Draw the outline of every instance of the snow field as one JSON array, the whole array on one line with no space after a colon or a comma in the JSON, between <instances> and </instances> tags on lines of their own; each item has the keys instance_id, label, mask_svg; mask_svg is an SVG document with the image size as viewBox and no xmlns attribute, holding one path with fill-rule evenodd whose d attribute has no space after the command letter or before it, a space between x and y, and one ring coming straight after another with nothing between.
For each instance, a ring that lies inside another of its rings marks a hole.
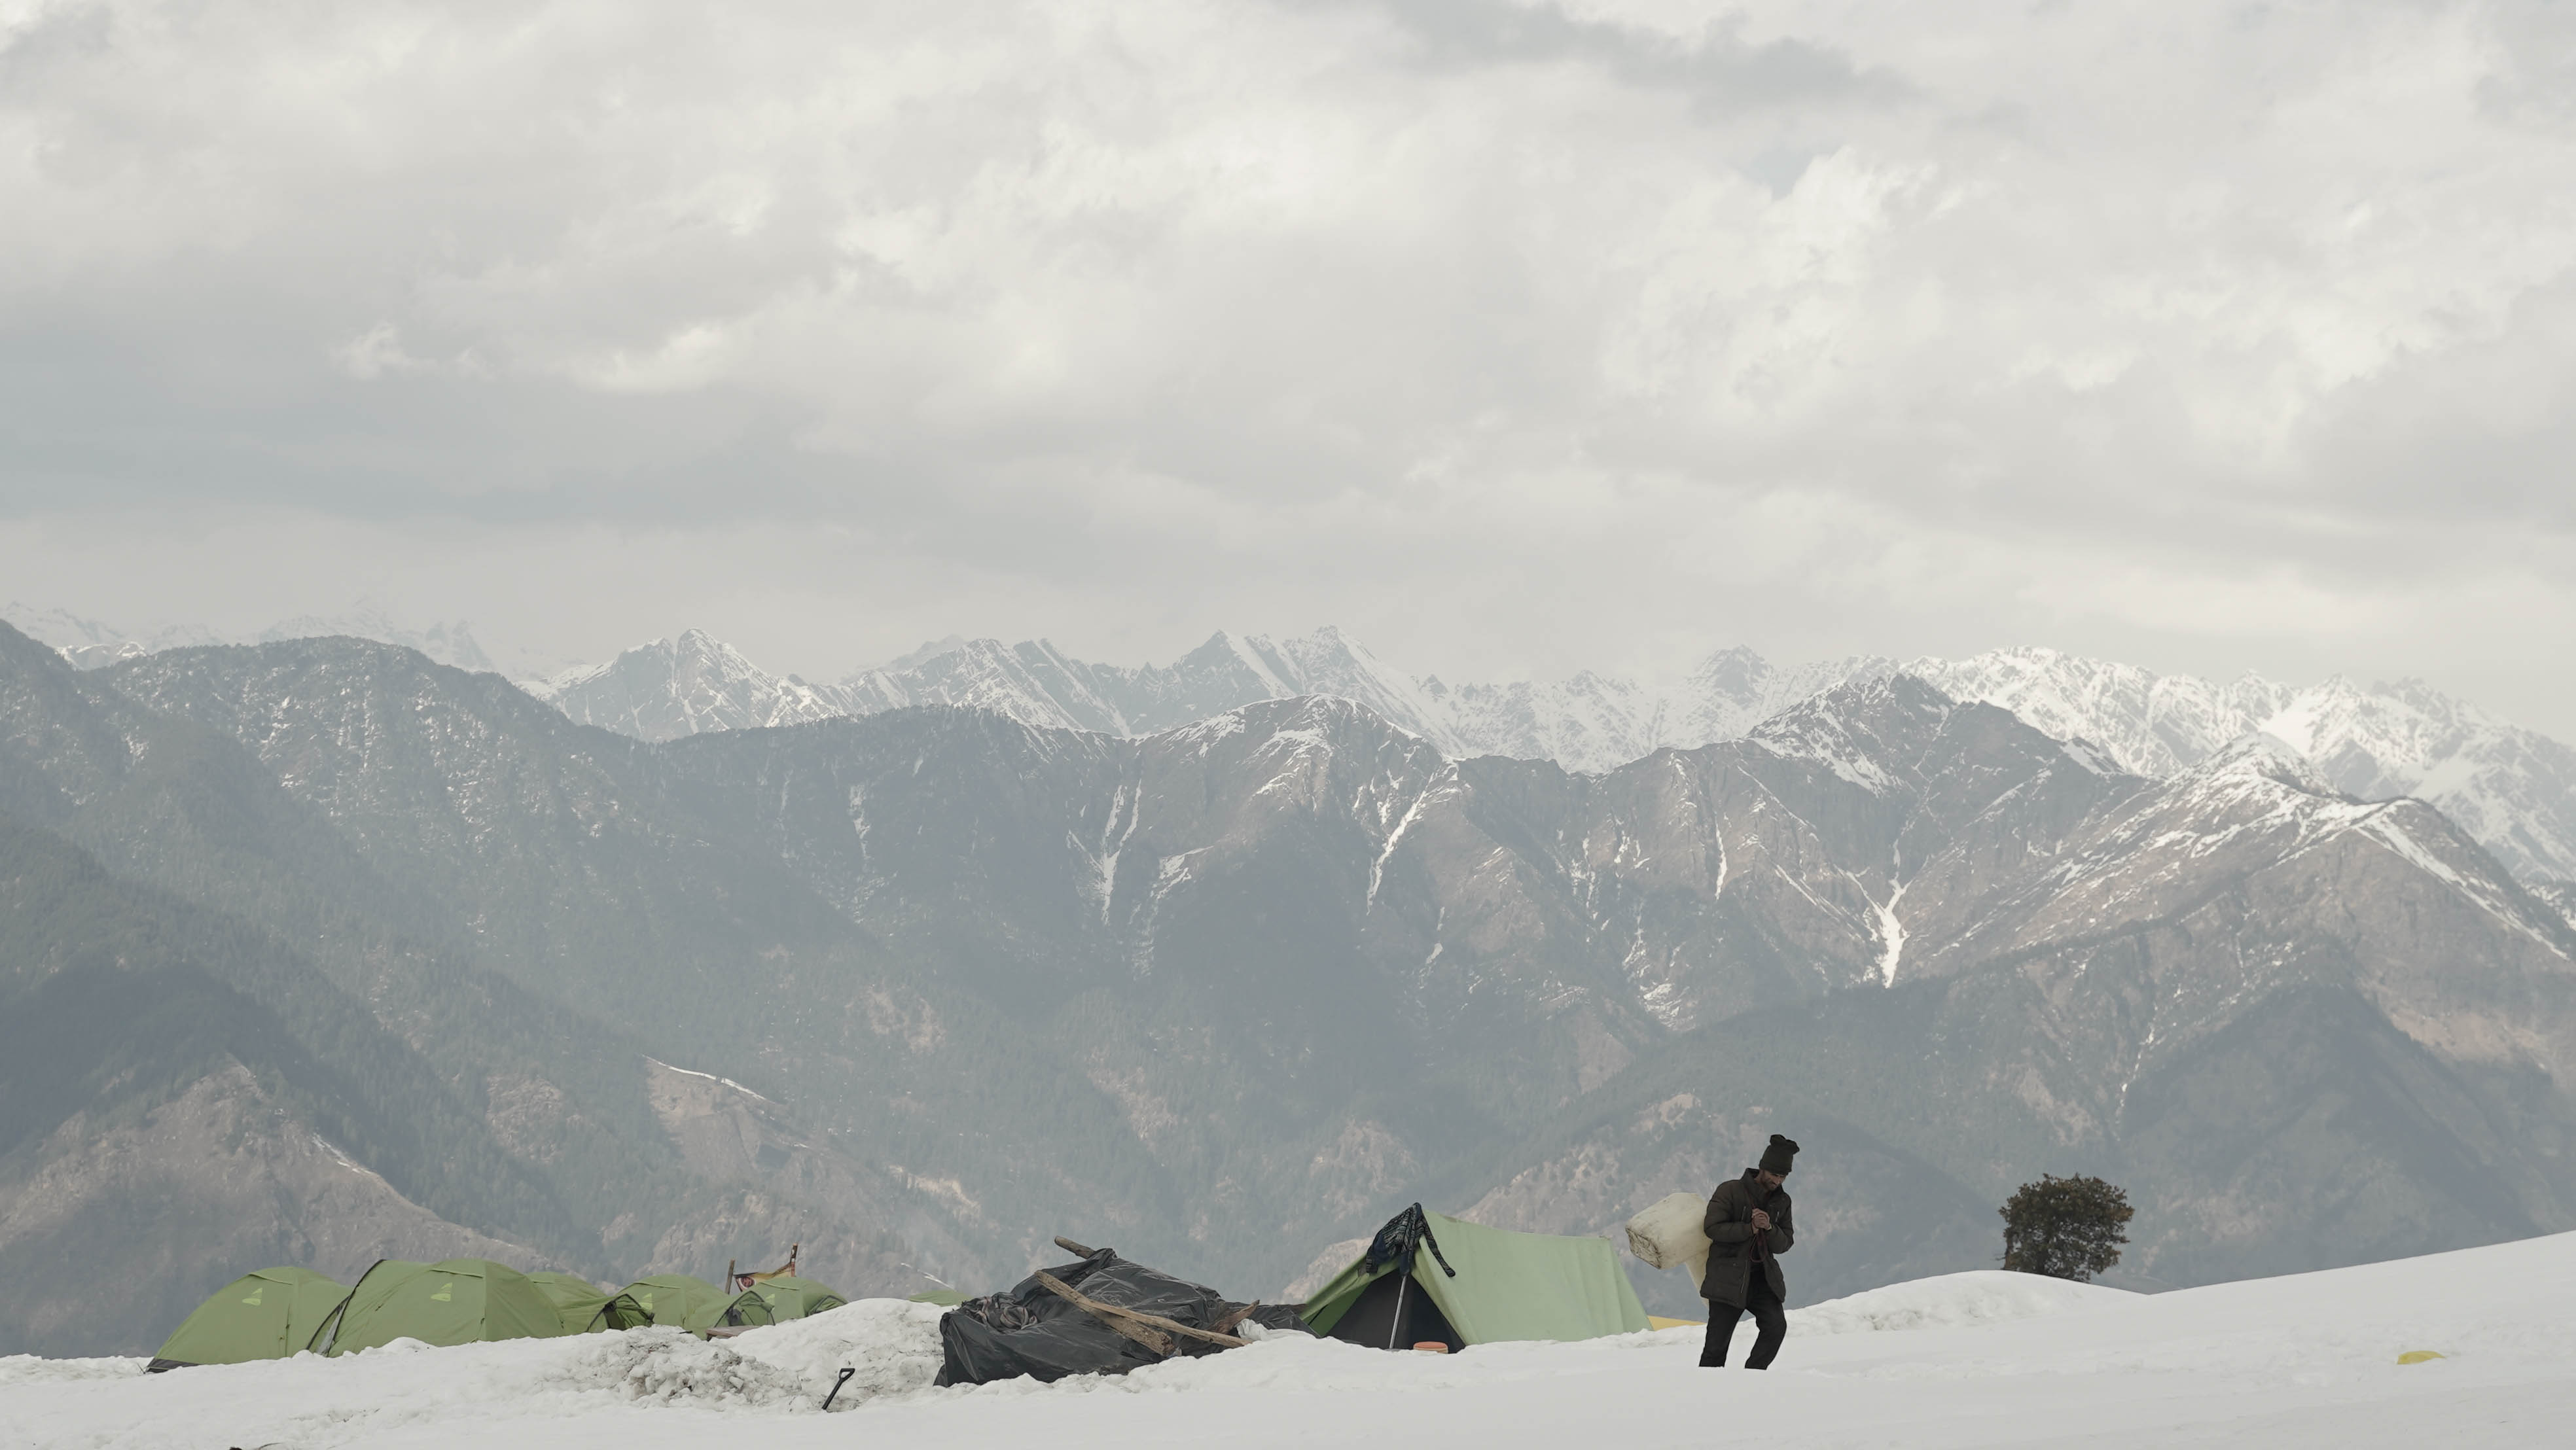
<instances>
[{"instance_id":1,"label":"snow field","mask_svg":"<svg viewBox=\"0 0 2576 1450\"><path fill-rule=\"evenodd\" d=\"M223 1445L310 1447L368 1444L410 1429L463 1440L528 1422L574 1422L586 1433L594 1420L631 1411L687 1406L730 1423L748 1415L790 1415L816 1412L844 1365L858 1370L835 1402L835 1410L871 1397L927 1390L940 1367L936 1306L869 1299L809 1320L757 1330L731 1340L705 1341L671 1328L439 1348L408 1339L335 1360L304 1354L284 1361L190 1368L147 1377L143 1359L42 1360L24 1356L0 1358L0 1422L34 1429L44 1446L200 1446L214 1434ZM28 1420L23 1408L50 1401L64 1411Z\"/></svg>"},{"instance_id":2,"label":"snow field","mask_svg":"<svg viewBox=\"0 0 2576 1450\"><path fill-rule=\"evenodd\" d=\"M1677 1329L1574 1344L1490 1344L1453 1356L1391 1354L1295 1335L1267 1335L1247 1348L1108 1377L935 1390L937 1309L878 1299L711 1345L668 1330L438 1349L402 1343L336 1361L312 1358L141 1376L139 1360L0 1360L0 1419L12 1442L46 1447L415 1446L523 1443L672 1450L747 1431L776 1445L1318 1445L1391 1437L1417 1445L1568 1447L1697 1443L1742 1435L1787 1445L2379 1446L2550 1445L2576 1435L2576 1234L2424 1258L2150 1296L1992 1272L1942 1276L1797 1310L1780 1364L1767 1375L1697 1370L1698 1329ZM816 1408L842 1366L858 1368L830 1418ZM2446 1357L2401 1367L2397 1355L2421 1348Z\"/></svg>"}]
</instances>

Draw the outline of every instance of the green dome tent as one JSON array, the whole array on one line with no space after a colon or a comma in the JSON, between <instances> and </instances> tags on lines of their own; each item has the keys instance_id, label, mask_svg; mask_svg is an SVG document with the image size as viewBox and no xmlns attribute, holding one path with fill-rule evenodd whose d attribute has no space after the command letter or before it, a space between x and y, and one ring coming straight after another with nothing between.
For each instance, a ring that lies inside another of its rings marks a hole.
<instances>
[{"instance_id":1,"label":"green dome tent","mask_svg":"<svg viewBox=\"0 0 2576 1450\"><path fill-rule=\"evenodd\" d=\"M267 1268L235 1280L204 1301L163 1344L148 1367L150 1373L194 1365L225 1364L286 1357L304 1349L319 1326L344 1299L349 1290L317 1272L293 1267Z\"/></svg>"},{"instance_id":2,"label":"green dome tent","mask_svg":"<svg viewBox=\"0 0 2576 1450\"><path fill-rule=\"evenodd\" d=\"M1299 1312L1317 1334L1392 1349L1440 1339L1454 1351L1475 1344L1514 1340L1576 1340L1646 1330L1651 1326L1612 1245L1605 1239L1528 1234L1498 1230L1422 1210L1418 1204L1388 1223L1371 1246L1380 1258L1373 1266L1365 1254L1313 1296Z\"/></svg>"},{"instance_id":3,"label":"green dome tent","mask_svg":"<svg viewBox=\"0 0 2576 1450\"><path fill-rule=\"evenodd\" d=\"M748 1291L731 1295L699 1278L684 1274L663 1274L640 1279L623 1290L652 1324L679 1327L703 1335L709 1328L763 1325L773 1322L768 1304Z\"/></svg>"},{"instance_id":4,"label":"green dome tent","mask_svg":"<svg viewBox=\"0 0 2576 1450\"><path fill-rule=\"evenodd\" d=\"M813 1281L792 1275L778 1275L760 1279L750 1287L749 1294L757 1296L767 1305L773 1322L784 1322L820 1314L847 1304L846 1299L835 1291Z\"/></svg>"},{"instance_id":5,"label":"green dome tent","mask_svg":"<svg viewBox=\"0 0 2576 1450\"><path fill-rule=\"evenodd\" d=\"M441 1346L528 1337L556 1337L567 1333L555 1303L522 1273L490 1260L463 1258L428 1264L384 1259L371 1268L314 1337L313 1347L334 1356L380 1346L401 1337Z\"/></svg>"},{"instance_id":6,"label":"green dome tent","mask_svg":"<svg viewBox=\"0 0 2576 1450\"><path fill-rule=\"evenodd\" d=\"M651 1318L627 1292L609 1293L575 1275L546 1271L525 1276L554 1306L564 1333L572 1334L630 1329L651 1323Z\"/></svg>"}]
</instances>

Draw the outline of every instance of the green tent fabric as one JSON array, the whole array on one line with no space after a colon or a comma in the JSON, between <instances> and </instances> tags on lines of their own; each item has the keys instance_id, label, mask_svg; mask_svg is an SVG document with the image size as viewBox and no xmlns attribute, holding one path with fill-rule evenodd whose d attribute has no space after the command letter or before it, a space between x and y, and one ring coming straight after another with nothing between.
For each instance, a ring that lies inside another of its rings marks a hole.
<instances>
[{"instance_id":1,"label":"green tent fabric","mask_svg":"<svg viewBox=\"0 0 2576 1450\"><path fill-rule=\"evenodd\" d=\"M790 1274L756 1281L748 1292L759 1297L768 1307L774 1323L817 1315L847 1304L846 1299L835 1291L813 1281Z\"/></svg>"},{"instance_id":2,"label":"green tent fabric","mask_svg":"<svg viewBox=\"0 0 2576 1450\"><path fill-rule=\"evenodd\" d=\"M652 1324L684 1328L699 1335L714 1327L763 1325L773 1322L768 1304L750 1292L728 1295L716 1286L687 1274L663 1274L640 1279L623 1290Z\"/></svg>"},{"instance_id":3,"label":"green tent fabric","mask_svg":"<svg viewBox=\"0 0 2576 1450\"><path fill-rule=\"evenodd\" d=\"M564 1332L570 1334L630 1329L652 1322L633 1297L622 1291L612 1295L576 1275L542 1270L525 1276L554 1305Z\"/></svg>"},{"instance_id":4,"label":"green tent fabric","mask_svg":"<svg viewBox=\"0 0 2576 1450\"><path fill-rule=\"evenodd\" d=\"M1426 1293L1465 1344L1518 1340L1576 1340L1647 1330L1649 1322L1612 1245L1604 1239L1530 1234L1493 1229L1426 1211L1433 1238L1456 1276L1447 1275L1427 1245L1418 1252L1408 1291ZM1318 1334L1329 1334L1372 1283L1396 1271L1391 1264L1370 1271L1363 1262L1354 1262L1308 1301L1300 1313Z\"/></svg>"},{"instance_id":5,"label":"green tent fabric","mask_svg":"<svg viewBox=\"0 0 2576 1450\"><path fill-rule=\"evenodd\" d=\"M620 1331L647 1326L652 1323L651 1316L630 1296L622 1292L608 1297L599 1314L596 1324L586 1326L586 1330L609 1330Z\"/></svg>"},{"instance_id":6,"label":"green tent fabric","mask_svg":"<svg viewBox=\"0 0 2576 1450\"><path fill-rule=\"evenodd\" d=\"M243 1276L212 1295L184 1320L157 1352L149 1367L154 1373L178 1367L283 1358L305 1349L315 1331L345 1297L349 1290L319 1273L296 1267L276 1267Z\"/></svg>"},{"instance_id":7,"label":"green tent fabric","mask_svg":"<svg viewBox=\"0 0 2576 1450\"><path fill-rule=\"evenodd\" d=\"M400 1337L441 1346L530 1337L557 1337L567 1333L556 1305L528 1277L504 1265L483 1259L453 1259L431 1264L385 1260L370 1269L314 1338L314 1347L335 1356L384 1345Z\"/></svg>"},{"instance_id":8,"label":"green tent fabric","mask_svg":"<svg viewBox=\"0 0 2576 1450\"><path fill-rule=\"evenodd\" d=\"M951 1289L934 1289L910 1296L908 1302L928 1304L946 1307L955 1307L964 1303L968 1297L961 1292Z\"/></svg>"}]
</instances>

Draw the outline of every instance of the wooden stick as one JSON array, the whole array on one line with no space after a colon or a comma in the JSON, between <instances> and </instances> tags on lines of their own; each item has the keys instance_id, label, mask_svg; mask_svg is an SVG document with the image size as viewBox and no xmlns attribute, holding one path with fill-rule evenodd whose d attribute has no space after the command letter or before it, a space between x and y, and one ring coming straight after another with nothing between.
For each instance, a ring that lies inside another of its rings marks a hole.
<instances>
[{"instance_id":1,"label":"wooden stick","mask_svg":"<svg viewBox=\"0 0 2576 1450\"><path fill-rule=\"evenodd\" d=\"M1249 1342L1229 1334L1213 1332L1182 1324L1166 1317L1108 1304L1089 1298L1049 1273L1041 1270L1036 1276L1041 1285L1105 1321L1116 1319L1133 1320L1138 1326L1184 1336L1225 1347L1242 1347Z\"/></svg>"},{"instance_id":2,"label":"wooden stick","mask_svg":"<svg viewBox=\"0 0 2576 1450\"><path fill-rule=\"evenodd\" d=\"M1219 1333L1231 1333L1260 1306L1260 1301L1253 1301L1229 1312L1219 1318L1211 1327L1212 1331Z\"/></svg>"},{"instance_id":3,"label":"wooden stick","mask_svg":"<svg viewBox=\"0 0 2576 1450\"><path fill-rule=\"evenodd\" d=\"M1042 1285L1090 1314L1115 1332L1147 1348L1158 1356L1169 1357L1177 1347L1170 1338L1138 1322L1141 1317L1098 1302L1082 1295L1050 1274L1041 1271L1037 1276Z\"/></svg>"},{"instance_id":4,"label":"wooden stick","mask_svg":"<svg viewBox=\"0 0 2576 1450\"><path fill-rule=\"evenodd\" d=\"M1060 1234L1052 1240L1057 1246L1079 1257L1088 1258L1095 1251Z\"/></svg>"}]
</instances>

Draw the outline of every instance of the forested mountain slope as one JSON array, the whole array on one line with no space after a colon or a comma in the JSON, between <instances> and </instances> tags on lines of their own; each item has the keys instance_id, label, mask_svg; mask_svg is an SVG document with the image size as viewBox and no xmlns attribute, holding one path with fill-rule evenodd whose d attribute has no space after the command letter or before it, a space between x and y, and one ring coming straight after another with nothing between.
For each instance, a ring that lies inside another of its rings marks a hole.
<instances>
[{"instance_id":1,"label":"forested mountain slope","mask_svg":"<svg viewBox=\"0 0 2576 1450\"><path fill-rule=\"evenodd\" d=\"M2167 1283L2366 1258L2576 1223L2562 1151L2572 942L2562 921L2438 811L2344 796L2293 753L2251 739L2161 781L1916 678L1874 676L1815 693L1737 737L1588 774L1541 761L1455 756L1346 698L1263 700L1141 735L1042 727L956 706L653 742L582 726L494 677L352 639L172 651L76 675L46 650L0 638L0 806L132 900L293 947L347 1031L398 1040L430 1084L386 1097L375 1141L431 1144L382 1165L312 1118L321 1136L455 1228L605 1275L755 1256L795 1239L858 1291L1020 1273L1062 1231L1246 1291L1275 1291L1323 1249L1419 1199L1552 1231L1600 1232L1675 1187L1703 1190L1765 1132L1809 1143L1800 1179L1801 1295L1986 1262L1993 1202L2039 1171L2121 1175L2141 1206L2133 1268ZM129 1101L50 1102L27 1135L71 1124L214 1119L192 1093L246 1081L293 1113L305 1069L284 1048L172 1047L212 1065ZM85 1024L76 981L53 965L18 983ZM415 1193L405 1175L467 1169L482 1198ZM108 1139L78 1126L55 1162Z\"/></svg>"},{"instance_id":2,"label":"forested mountain slope","mask_svg":"<svg viewBox=\"0 0 2576 1450\"><path fill-rule=\"evenodd\" d=\"M11 1060L48 1086L8 1095L16 1125L0 1169L15 1185L0 1201L0 1253L65 1265L57 1301L25 1293L0 1333L36 1335L56 1352L139 1343L165 1328L163 1310L242 1271L246 1244L315 1245L307 1261L350 1273L365 1266L372 1222L381 1252L508 1239L536 1258L610 1276L655 1265L706 1272L726 1236L747 1258L801 1237L819 1263L855 1286L916 1284L922 1254L894 1232L913 1203L935 1231L945 1209L792 1123L749 1144L783 1156L784 1176L716 1173L674 1141L715 1109L660 1094L644 1042L512 978L475 941L488 899L463 912L414 886L428 872L378 872L356 840L224 733L145 707L20 638L0 634L0 778L11 854L4 1015L26 1044ZM219 1233L143 1183L196 1183L186 1198L214 1204L206 1184L270 1172L202 1153L215 1124L257 1122L255 1139L300 1162L274 1194L250 1193ZM650 1048L683 1063L705 1034L661 1031ZM132 1313L92 1313L104 1282L134 1295ZM109 1268L95 1259L108 1224L125 1245ZM144 1177L94 1180L88 1170L114 1161ZM90 1202L125 1204L124 1216L66 1209ZM347 1198L351 1172L384 1190ZM133 1204L159 1202L161 1218L136 1222ZM319 1134L339 1175L306 1150Z\"/></svg>"}]
</instances>

